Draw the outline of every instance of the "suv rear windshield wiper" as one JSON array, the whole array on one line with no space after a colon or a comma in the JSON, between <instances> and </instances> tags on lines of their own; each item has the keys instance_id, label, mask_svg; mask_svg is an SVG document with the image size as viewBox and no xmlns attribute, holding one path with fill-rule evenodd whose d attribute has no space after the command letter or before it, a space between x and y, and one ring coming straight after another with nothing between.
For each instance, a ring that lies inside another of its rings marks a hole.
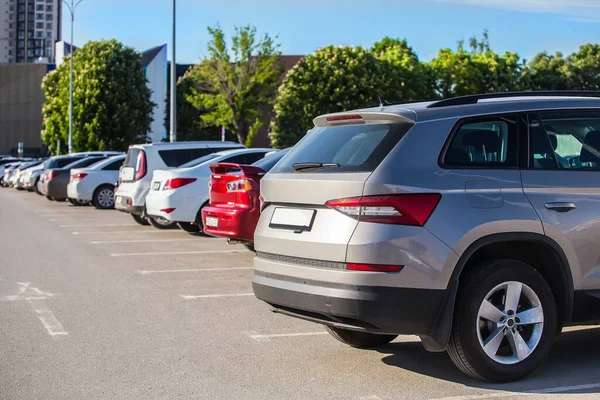
<instances>
[{"instance_id":1,"label":"suv rear windshield wiper","mask_svg":"<svg viewBox=\"0 0 600 400\"><path fill-rule=\"evenodd\" d=\"M335 163L329 163L309 162L303 162L299 163L292 164L292 168L296 171L301 171L310 169L314 169L335 168L340 167L340 165Z\"/></svg>"}]
</instances>

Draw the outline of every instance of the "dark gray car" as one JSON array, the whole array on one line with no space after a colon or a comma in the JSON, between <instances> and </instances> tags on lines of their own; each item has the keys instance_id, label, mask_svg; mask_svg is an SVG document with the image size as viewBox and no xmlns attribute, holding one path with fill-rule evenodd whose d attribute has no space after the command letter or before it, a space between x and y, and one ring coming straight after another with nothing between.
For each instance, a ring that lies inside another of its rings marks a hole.
<instances>
[{"instance_id":1,"label":"dark gray car","mask_svg":"<svg viewBox=\"0 0 600 400\"><path fill-rule=\"evenodd\" d=\"M369 348L385 345L399 334L419 334L427 351L447 351L462 372L479 379L500 382L520 379L535 370L547 355L557 334L564 326L586 324L600 319L600 92L540 92L473 96L431 102L378 107L316 117L313 129L261 180L262 212L254 237L256 252L253 286L256 296L273 306L276 312L322 324L336 339L355 347Z\"/></svg>"},{"instance_id":2,"label":"dark gray car","mask_svg":"<svg viewBox=\"0 0 600 400\"><path fill-rule=\"evenodd\" d=\"M70 170L74 168L84 168L92 165L107 158L106 156L87 156L79 159L60 168L52 168L45 171L41 188L42 192L50 200L63 201L67 199L67 186L70 180ZM73 204L83 204L76 201L72 201Z\"/></svg>"}]
</instances>

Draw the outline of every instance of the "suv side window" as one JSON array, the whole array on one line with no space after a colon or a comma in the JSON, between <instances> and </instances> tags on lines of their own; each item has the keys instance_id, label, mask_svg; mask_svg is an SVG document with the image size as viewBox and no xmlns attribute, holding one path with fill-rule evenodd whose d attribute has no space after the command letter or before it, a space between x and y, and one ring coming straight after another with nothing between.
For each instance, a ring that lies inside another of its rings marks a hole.
<instances>
[{"instance_id":1,"label":"suv side window","mask_svg":"<svg viewBox=\"0 0 600 400\"><path fill-rule=\"evenodd\" d=\"M594 170L600 169L600 111L571 111L567 112L554 112L528 115L528 126L530 141L529 165L535 169L561 169Z\"/></svg>"},{"instance_id":2,"label":"suv side window","mask_svg":"<svg viewBox=\"0 0 600 400\"><path fill-rule=\"evenodd\" d=\"M466 167L487 169L492 168L512 168L517 167L518 152L517 139L516 116L499 116L482 119L463 121L456 130L446 151L443 162L444 167Z\"/></svg>"}]
</instances>

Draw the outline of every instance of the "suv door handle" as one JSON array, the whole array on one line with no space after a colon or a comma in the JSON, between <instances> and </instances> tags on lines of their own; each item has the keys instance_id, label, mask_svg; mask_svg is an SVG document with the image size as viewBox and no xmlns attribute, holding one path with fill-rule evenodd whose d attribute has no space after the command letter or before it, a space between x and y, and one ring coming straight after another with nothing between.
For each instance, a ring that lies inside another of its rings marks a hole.
<instances>
[{"instance_id":1,"label":"suv door handle","mask_svg":"<svg viewBox=\"0 0 600 400\"><path fill-rule=\"evenodd\" d=\"M574 210L576 207L574 203L566 202L547 202L549 203L545 203L545 207L550 210L553 210L559 212L567 212L571 210Z\"/></svg>"}]
</instances>

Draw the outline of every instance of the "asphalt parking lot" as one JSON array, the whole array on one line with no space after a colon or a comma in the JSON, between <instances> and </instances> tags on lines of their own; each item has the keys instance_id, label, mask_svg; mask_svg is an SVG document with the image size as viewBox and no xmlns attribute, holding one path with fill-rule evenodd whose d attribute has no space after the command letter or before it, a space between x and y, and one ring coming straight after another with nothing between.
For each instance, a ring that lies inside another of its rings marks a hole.
<instances>
[{"instance_id":1,"label":"asphalt parking lot","mask_svg":"<svg viewBox=\"0 0 600 400\"><path fill-rule=\"evenodd\" d=\"M457 371L445 353L426 353L416 337L404 336L378 351L354 350L334 340L320 326L271 313L268 306L253 298L250 281L253 254L241 246L228 246L224 240L191 236L181 231L162 231L138 225L126 214L48 201L34 194L2 188L0 196L0 399L9 399L385 399L466 399L523 398L556 399L600 398L600 328L593 327L568 331L559 338L546 364L525 381L504 385L490 385L469 379Z\"/></svg>"}]
</instances>

